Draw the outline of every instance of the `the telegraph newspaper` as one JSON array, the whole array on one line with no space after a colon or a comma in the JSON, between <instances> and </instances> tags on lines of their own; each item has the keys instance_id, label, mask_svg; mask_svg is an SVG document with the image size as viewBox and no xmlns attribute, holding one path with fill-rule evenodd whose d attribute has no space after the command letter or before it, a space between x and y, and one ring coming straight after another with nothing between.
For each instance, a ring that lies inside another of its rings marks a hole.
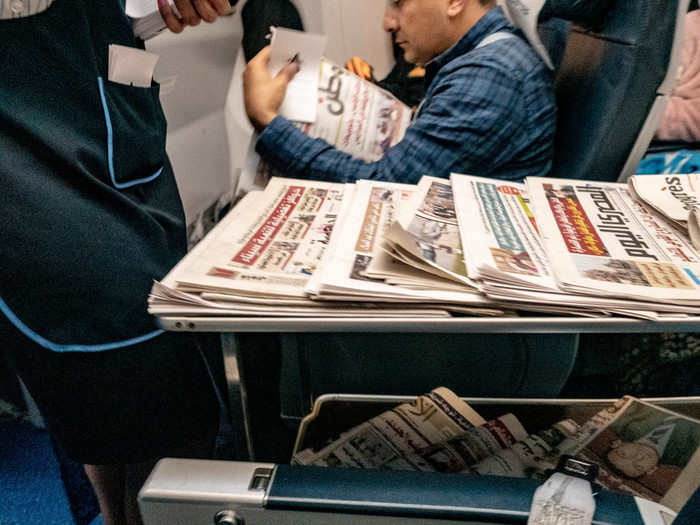
<instances>
[{"instance_id":1,"label":"the telegraph newspaper","mask_svg":"<svg viewBox=\"0 0 700 525\"><path fill-rule=\"evenodd\" d=\"M615 297L648 302L664 302L693 307L700 306L700 257L692 247L683 245L680 234L666 230L662 236L640 212L641 207L634 200L625 184L605 183L562 179L528 178L527 185L540 234L559 286L566 292Z\"/></svg>"},{"instance_id":2,"label":"the telegraph newspaper","mask_svg":"<svg viewBox=\"0 0 700 525\"><path fill-rule=\"evenodd\" d=\"M411 119L411 109L388 92L323 58L320 67L320 76L317 115L315 122L311 123L296 122L295 126L313 138L318 138L355 157L367 161L375 161L381 158L387 150L402 139ZM263 188L269 178L278 174L254 152L257 135L253 135L245 163L238 184L238 195Z\"/></svg>"}]
</instances>

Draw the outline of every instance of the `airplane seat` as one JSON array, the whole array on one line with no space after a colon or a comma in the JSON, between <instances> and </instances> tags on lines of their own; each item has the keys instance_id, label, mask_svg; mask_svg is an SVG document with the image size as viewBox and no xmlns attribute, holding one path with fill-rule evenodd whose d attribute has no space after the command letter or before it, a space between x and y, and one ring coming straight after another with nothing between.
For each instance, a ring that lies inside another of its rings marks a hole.
<instances>
[{"instance_id":1,"label":"airplane seat","mask_svg":"<svg viewBox=\"0 0 700 525\"><path fill-rule=\"evenodd\" d=\"M676 81L684 18L690 0L641 0L634 2L619 0L548 0L540 16L540 20L555 17L573 22L556 76L555 85L558 108L558 125L556 133L552 177L609 181L624 180L633 174L653 137L669 95Z\"/></svg>"},{"instance_id":2,"label":"airplane seat","mask_svg":"<svg viewBox=\"0 0 700 525\"><path fill-rule=\"evenodd\" d=\"M555 151L555 176L604 180L616 180L634 151L642 130L651 125L650 114L656 112L657 100L670 90L669 70L676 72L672 63L679 16L690 0L641 0L637 2L602 0L550 0L543 18L550 18L547 28L556 30L543 39L555 50L558 41L561 63L555 76L559 107L559 126ZM502 334L299 333L282 335L281 413L292 425L308 412L314 399L321 394L335 392L369 394L420 394L440 385L452 388L460 395L484 397L549 397L558 395L566 381L576 359L578 338L575 334ZM562 24L553 18L574 23L565 42L561 37Z\"/></svg>"}]
</instances>

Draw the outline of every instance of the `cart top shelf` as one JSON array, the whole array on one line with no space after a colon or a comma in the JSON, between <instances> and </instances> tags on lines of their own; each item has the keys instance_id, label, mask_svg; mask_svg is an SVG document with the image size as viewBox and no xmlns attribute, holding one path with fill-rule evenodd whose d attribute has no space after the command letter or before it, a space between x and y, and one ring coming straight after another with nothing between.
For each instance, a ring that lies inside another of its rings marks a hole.
<instances>
[{"instance_id":1,"label":"cart top shelf","mask_svg":"<svg viewBox=\"0 0 700 525\"><path fill-rule=\"evenodd\" d=\"M594 318L528 316L524 317L503 317L495 318L461 317L434 319L422 318L383 319L379 318L334 318L214 317L160 317L159 322L164 329L174 331L215 332L399 332L470 333L635 333L672 332L700 332L700 317L675 318L656 321L648 321L617 317Z\"/></svg>"}]
</instances>

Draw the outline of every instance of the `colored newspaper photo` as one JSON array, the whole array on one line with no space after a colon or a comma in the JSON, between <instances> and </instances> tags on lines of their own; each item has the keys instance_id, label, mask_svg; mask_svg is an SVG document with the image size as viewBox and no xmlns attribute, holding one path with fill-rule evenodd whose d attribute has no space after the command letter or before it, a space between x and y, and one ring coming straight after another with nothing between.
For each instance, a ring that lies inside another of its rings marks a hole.
<instances>
[{"instance_id":1,"label":"colored newspaper photo","mask_svg":"<svg viewBox=\"0 0 700 525\"><path fill-rule=\"evenodd\" d=\"M700 258L688 241L684 243L680 233L670 238L671 230L660 236L638 213L639 208L624 184L537 178L528 178L527 182L539 228L559 284L564 290L582 293L618 296L634 299L674 302L691 306L700 305ZM680 242L686 245L680 255L677 247Z\"/></svg>"}]
</instances>

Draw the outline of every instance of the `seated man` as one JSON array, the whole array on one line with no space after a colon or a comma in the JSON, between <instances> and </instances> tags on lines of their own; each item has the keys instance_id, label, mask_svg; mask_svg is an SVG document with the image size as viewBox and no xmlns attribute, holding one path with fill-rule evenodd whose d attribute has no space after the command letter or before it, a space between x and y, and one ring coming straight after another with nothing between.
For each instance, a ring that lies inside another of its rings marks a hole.
<instances>
[{"instance_id":1,"label":"seated man","mask_svg":"<svg viewBox=\"0 0 700 525\"><path fill-rule=\"evenodd\" d=\"M550 173L556 115L551 73L515 27L511 25L493 0L391 0L385 10L384 29L394 34L408 61L426 69L426 95L403 139L375 163L355 159L319 139L311 139L278 113L288 83L297 71L295 64L286 65L274 78L268 73L269 47L250 61L243 78L247 117L261 135L255 147L262 158L288 177L344 182L367 179L416 184L424 174L448 178L452 171L516 181L531 175L545 176ZM324 392L383 394L421 394L440 384L468 396L556 396L565 380L575 352L576 336L564 334L370 334L283 334L284 363L301 362L308 376L295 384L305 384L304 400ZM295 404L287 413L297 417L302 411Z\"/></svg>"},{"instance_id":2,"label":"seated man","mask_svg":"<svg viewBox=\"0 0 700 525\"><path fill-rule=\"evenodd\" d=\"M256 148L261 157L281 172L291 177L341 182L368 179L415 183L425 174L444 177L454 172L516 180L532 175L544 176L550 172L556 114L551 74L535 52L492 0L394 0L389 2L384 15L384 29L395 34L396 41L403 49L407 61L426 68L426 95L404 139L389 150L380 161L367 163L337 150L322 140L309 138L277 113L283 99L287 84L296 72L294 64L287 65L274 79L268 73L269 49L265 49L250 62L243 77L246 111L251 122L261 135Z\"/></svg>"}]
</instances>

